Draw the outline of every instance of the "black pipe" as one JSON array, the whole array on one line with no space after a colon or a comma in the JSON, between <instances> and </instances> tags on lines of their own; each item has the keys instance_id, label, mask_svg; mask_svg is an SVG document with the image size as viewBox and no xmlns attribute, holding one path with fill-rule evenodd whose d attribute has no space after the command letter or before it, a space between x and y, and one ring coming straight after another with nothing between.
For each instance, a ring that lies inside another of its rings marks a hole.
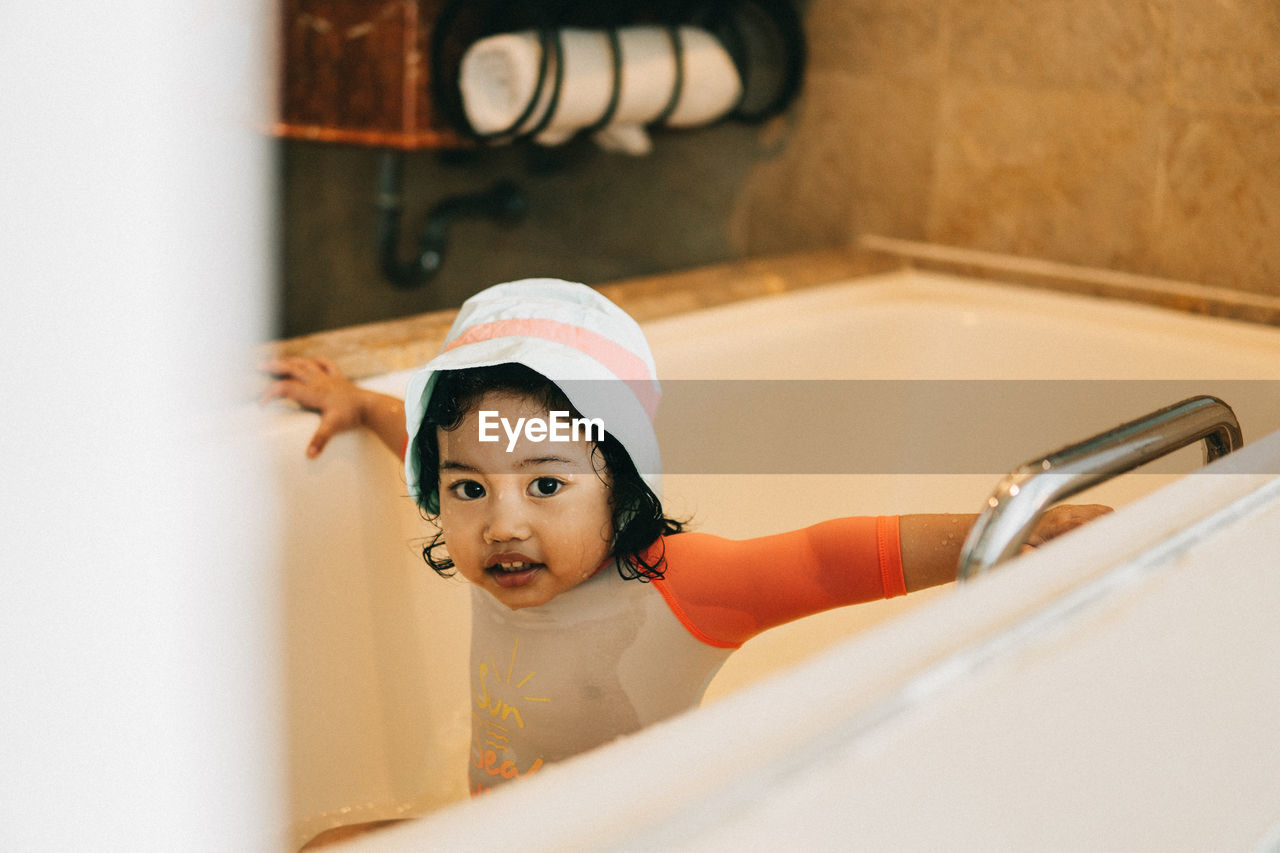
<instances>
[{"instance_id":1,"label":"black pipe","mask_svg":"<svg viewBox=\"0 0 1280 853\"><path fill-rule=\"evenodd\" d=\"M480 192L446 197L431 208L419 237L417 256L407 261L399 259L400 221L403 208L401 188L402 184L404 155L396 150L382 153L379 170L379 188L376 205L379 212L378 227L378 241L380 262L384 277L396 287L406 289L420 286L433 277L443 263L449 227L457 219L463 217L486 218L512 225L522 219L527 209L527 201L522 191L514 182L503 180Z\"/></svg>"}]
</instances>

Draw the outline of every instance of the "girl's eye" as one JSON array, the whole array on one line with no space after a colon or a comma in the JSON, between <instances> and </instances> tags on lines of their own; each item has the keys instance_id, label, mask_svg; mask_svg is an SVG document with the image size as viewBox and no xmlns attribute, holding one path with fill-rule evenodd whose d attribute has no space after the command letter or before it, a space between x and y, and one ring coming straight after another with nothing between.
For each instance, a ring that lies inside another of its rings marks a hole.
<instances>
[{"instance_id":1,"label":"girl's eye","mask_svg":"<svg viewBox=\"0 0 1280 853\"><path fill-rule=\"evenodd\" d=\"M449 486L449 491L456 497L462 500L474 500L483 497L485 493L483 486L475 481L467 480L463 480Z\"/></svg>"},{"instance_id":2,"label":"girl's eye","mask_svg":"<svg viewBox=\"0 0 1280 853\"><path fill-rule=\"evenodd\" d=\"M562 481L553 477L538 477L530 484L530 493L536 496L543 497L548 497L557 493L563 485Z\"/></svg>"}]
</instances>

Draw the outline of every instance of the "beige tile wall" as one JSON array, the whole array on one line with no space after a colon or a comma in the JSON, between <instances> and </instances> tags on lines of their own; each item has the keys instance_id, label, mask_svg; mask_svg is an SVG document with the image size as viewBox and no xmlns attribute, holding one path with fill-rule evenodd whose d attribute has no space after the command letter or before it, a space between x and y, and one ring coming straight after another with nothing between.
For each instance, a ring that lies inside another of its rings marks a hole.
<instances>
[{"instance_id":1,"label":"beige tile wall","mask_svg":"<svg viewBox=\"0 0 1280 853\"><path fill-rule=\"evenodd\" d=\"M531 275L554 275L593 283L757 255L843 245L870 233L1133 271L1280 295L1280 0L799 0L809 41L807 77L801 97L787 114L758 128L734 123L656 137L654 154L638 159L601 152L584 139L542 155L528 149L493 149L451 165L427 153L411 155L406 171L405 258L413 230L436 199L510 176L529 194L530 216L516 229L466 222L451 234L450 256L437 279L419 290L397 291L380 278L373 241L377 151L301 141L282 144L282 334L293 335L452 306L489 283Z\"/></svg>"},{"instance_id":2,"label":"beige tile wall","mask_svg":"<svg viewBox=\"0 0 1280 853\"><path fill-rule=\"evenodd\" d=\"M948 0L811 0L804 14L812 58L806 91L793 116L775 131L783 139L775 156L752 170L734 215L733 234L743 252L754 253L818 244L870 232L1194 280L1259 292L1280 293L1280 3L1271 0Z\"/></svg>"}]
</instances>

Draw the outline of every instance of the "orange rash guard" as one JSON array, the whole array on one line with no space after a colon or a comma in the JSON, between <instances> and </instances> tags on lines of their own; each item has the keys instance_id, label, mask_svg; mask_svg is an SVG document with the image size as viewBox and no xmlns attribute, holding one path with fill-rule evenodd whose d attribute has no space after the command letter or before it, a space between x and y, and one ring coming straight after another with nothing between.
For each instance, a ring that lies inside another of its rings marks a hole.
<instances>
[{"instance_id":1,"label":"orange rash guard","mask_svg":"<svg viewBox=\"0 0 1280 853\"><path fill-rule=\"evenodd\" d=\"M676 617L694 637L709 645L733 649L766 629L831 608L906 594L900 550L898 517L836 519L791 532L739 542L704 534L690 533L666 537L646 555L651 558L665 546L668 575L654 584Z\"/></svg>"}]
</instances>

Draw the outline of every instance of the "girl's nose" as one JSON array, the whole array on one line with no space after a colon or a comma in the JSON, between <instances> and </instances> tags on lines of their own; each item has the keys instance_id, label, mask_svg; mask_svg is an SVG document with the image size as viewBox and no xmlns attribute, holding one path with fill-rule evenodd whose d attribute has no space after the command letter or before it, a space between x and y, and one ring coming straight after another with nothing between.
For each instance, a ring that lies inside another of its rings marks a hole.
<instances>
[{"instance_id":1,"label":"girl's nose","mask_svg":"<svg viewBox=\"0 0 1280 853\"><path fill-rule=\"evenodd\" d=\"M489 510L484 531L485 541L492 543L507 541L518 541L528 539L531 533L530 527L522 502L517 495L505 495L489 502Z\"/></svg>"}]
</instances>

